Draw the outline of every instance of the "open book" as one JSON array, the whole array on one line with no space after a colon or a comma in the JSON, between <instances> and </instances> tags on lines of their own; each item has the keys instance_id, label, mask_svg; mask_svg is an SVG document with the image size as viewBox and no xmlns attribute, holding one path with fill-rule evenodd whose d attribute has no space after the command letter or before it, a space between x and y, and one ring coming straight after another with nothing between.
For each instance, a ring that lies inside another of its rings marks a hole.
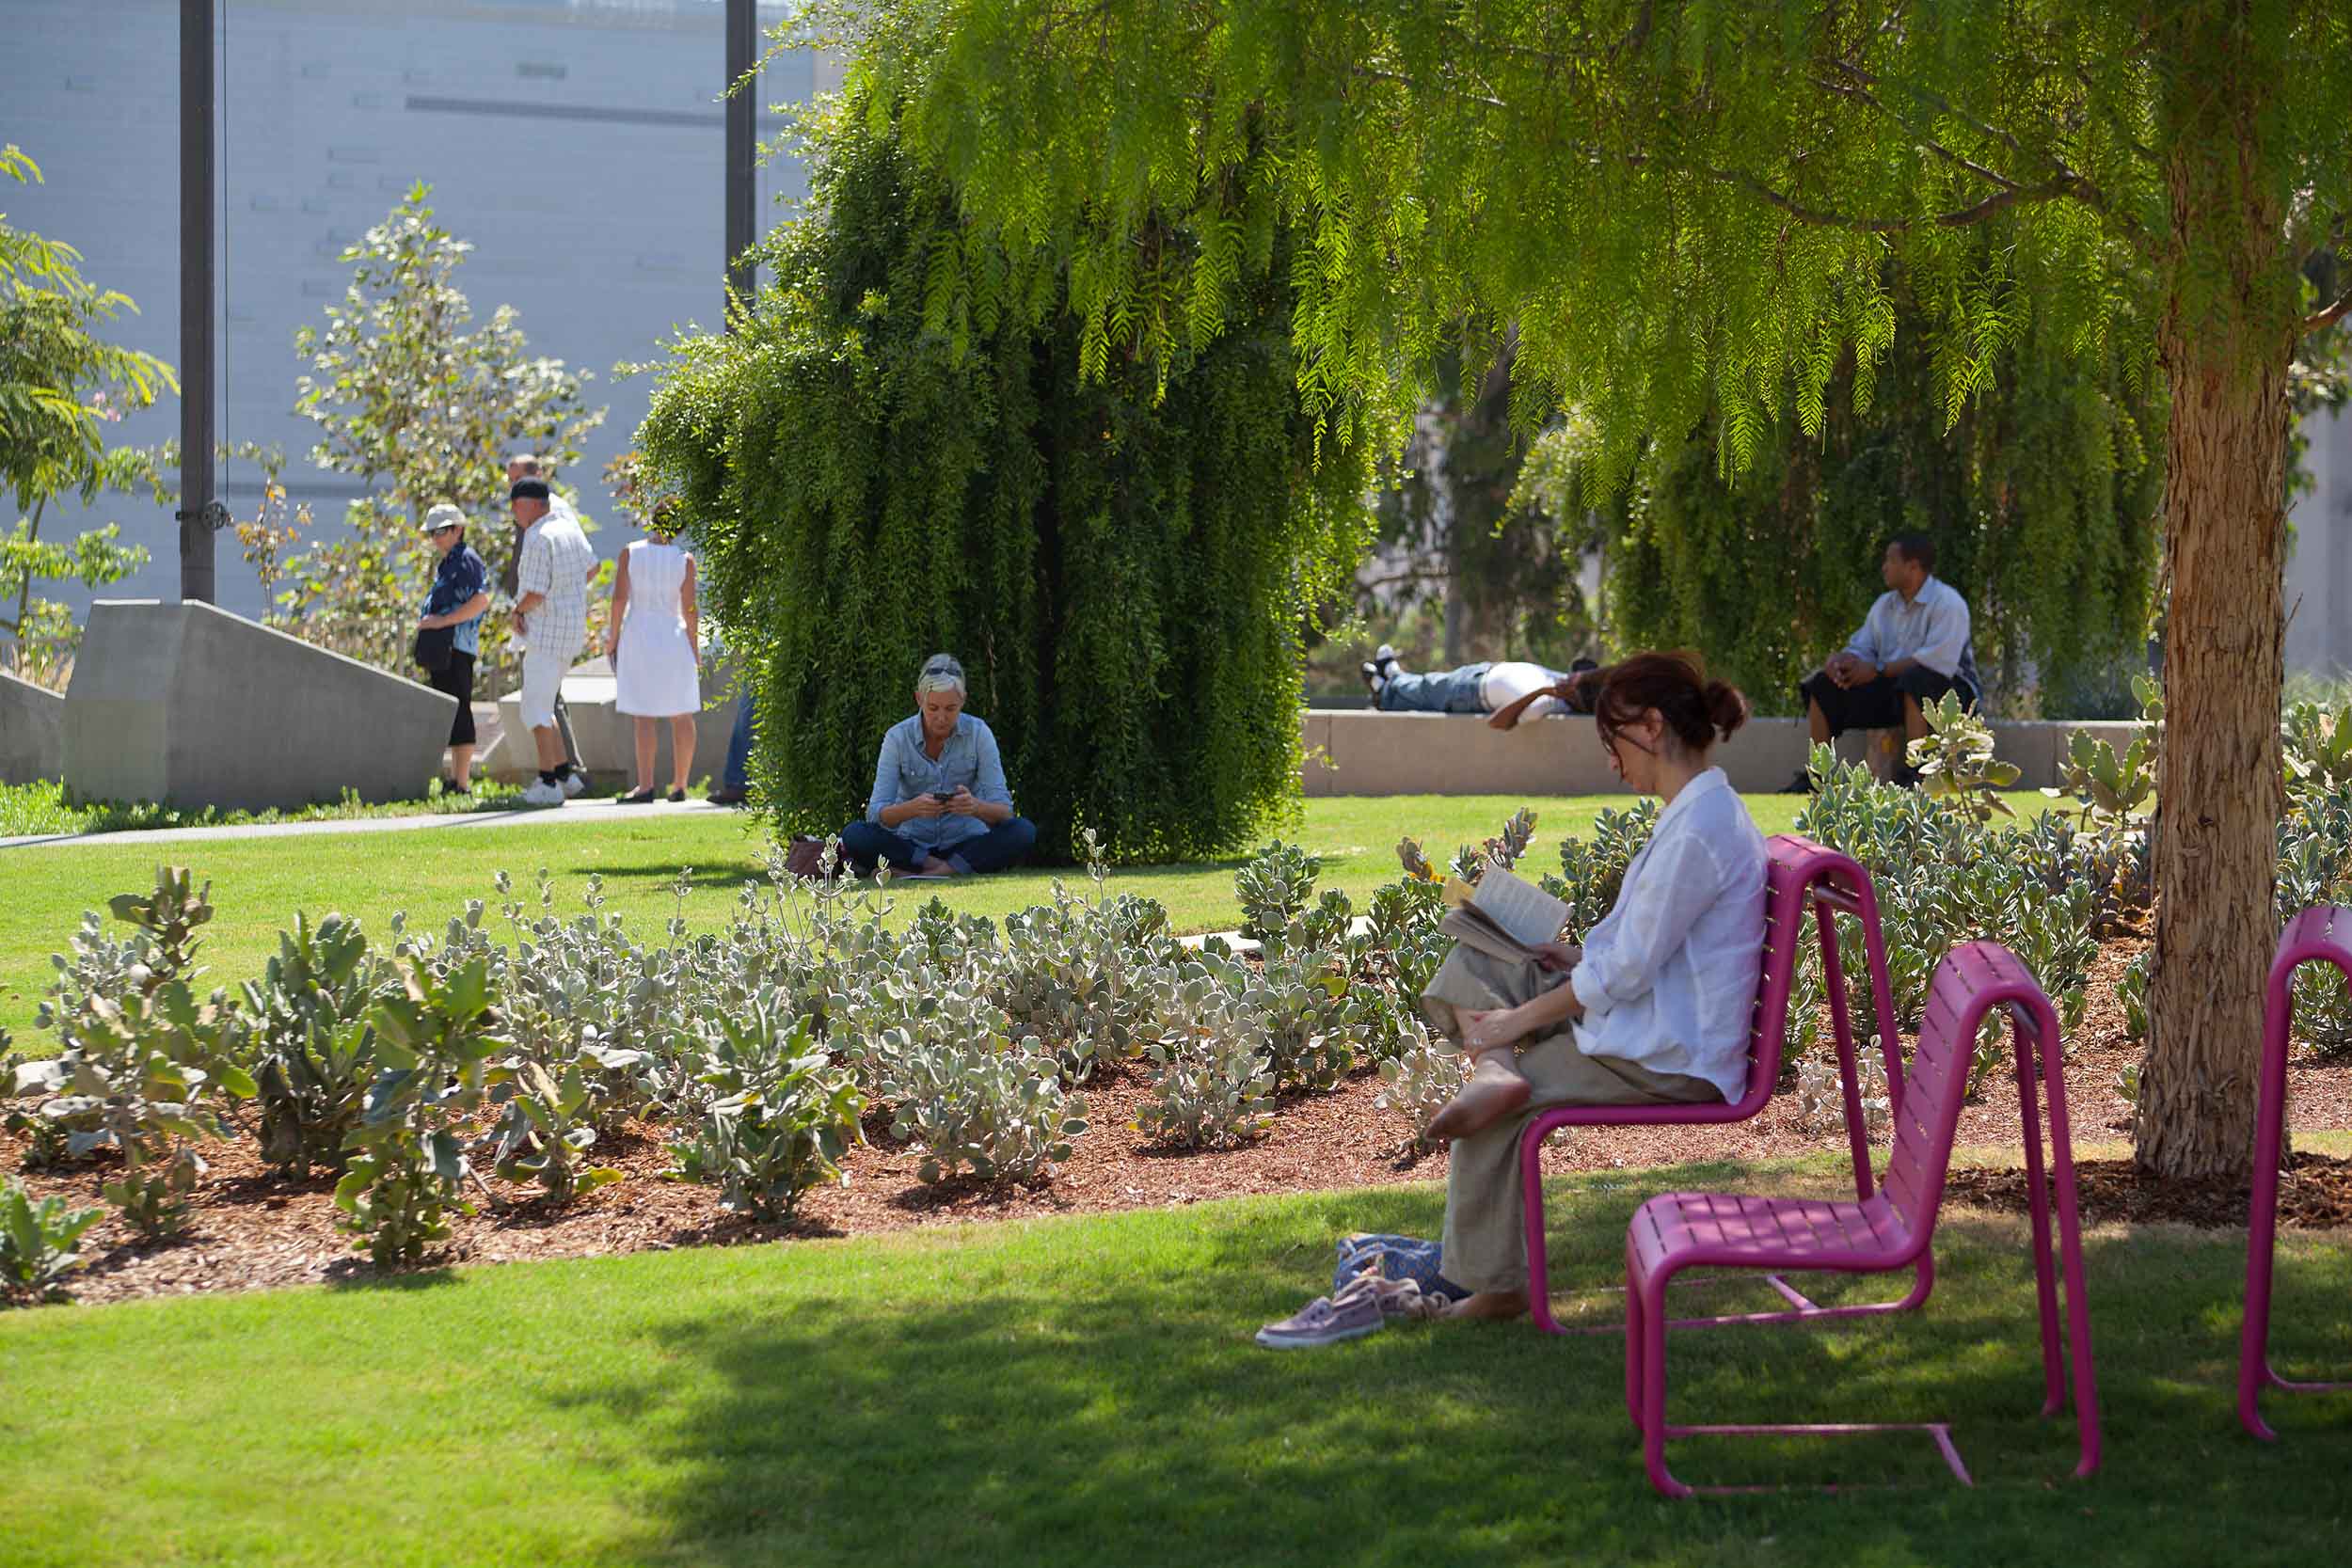
<instances>
[{"instance_id":1,"label":"open book","mask_svg":"<svg viewBox=\"0 0 2352 1568\"><path fill-rule=\"evenodd\" d=\"M1440 930L1477 950L1508 963L1533 958L1537 944L1557 940L1571 910L1567 904L1507 870L1490 866L1474 888L1457 879L1450 879L1445 891L1447 901L1453 905L1440 923Z\"/></svg>"}]
</instances>

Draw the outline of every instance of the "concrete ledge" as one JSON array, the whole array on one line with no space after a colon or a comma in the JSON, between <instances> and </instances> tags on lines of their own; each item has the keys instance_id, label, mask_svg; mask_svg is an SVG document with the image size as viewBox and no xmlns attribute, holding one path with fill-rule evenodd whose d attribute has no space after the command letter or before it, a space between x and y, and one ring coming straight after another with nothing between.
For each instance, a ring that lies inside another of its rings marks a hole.
<instances>
[{"instance_id":1,"label":"concrete ledge","mask_svg":"<svg viewBox=\"0 0 2352 1568\"><path fill-rule=\"evenodd\" d=\"M1623 792L1589 718L1566 715L1532 721L1508 732L1494 730L1477 716L1310 709L1302 713L1303 785L1309 797L1422 794L1575 795ZM1753 719L1717 751L1716 758L1736 788L1748 792L1777 790L1788 784L1805 764L1810 743L1801 719ZM2123 749L2140 727L2137 722L2067 721L1994 721L1995 756L2021 768L2020 788L2056 787L2072 735L2079 730ZM1840 754L1861 761L1867 736L1841 736Z\"/></svg>"},{"instance_id":2,"label":"concrete ledge","mask_svg":"<svg viewBox=\"0 0 2352 1568\"><path fill-rule=\"evenodd\" d=\"M64 697L14 676L0 672L0 784L19 785L61 779L64 766Z\"/></svg>"},{"instance_id":3,"label":"concrete ledge","mask_svg":"<svg viewBox=\"0 0 2352 1568\"><path fill-rule=\"evenodd\" d=\"M561 688L582 767L598 782L634 784L634 720L616 711L616 683L606 661L599 657L574 667ZM689 770L690 784L708 777L715 784L723 775L726 752L737 712L737 699L725 694L733 673L723 662L706 665L701 683L707 705L698 715L694 752ZM518 692L499 698L499 735L495 742L477 756L477 768L492 779L510 784L534 776L538 763L530 733L522 726ZM666 789L672 768L670 725L665 720L657 721L656 780Z\"/></svg>"},{"instance_id":4,"label":"concrete ledge","mask_svg":"<svg viewBox=\"0 0 2352 1568\"><path fill-rule=\"evenodd\" d=\"M63 772L69 787L88 799L161 802L176 807L262 810L337 800L347 788L371 802L415 799L437 773L455 708L452 697L199 602L99 601L92 606L65 705Z\"/></svg>"}]
</instances>

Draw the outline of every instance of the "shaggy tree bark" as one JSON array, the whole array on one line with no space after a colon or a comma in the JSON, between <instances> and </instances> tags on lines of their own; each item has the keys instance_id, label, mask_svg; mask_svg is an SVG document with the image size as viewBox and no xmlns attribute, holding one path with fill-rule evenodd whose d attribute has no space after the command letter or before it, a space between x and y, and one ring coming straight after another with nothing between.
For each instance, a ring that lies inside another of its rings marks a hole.
<instances>
[{"instance_id":1,"label":"shaggy tree bark","mask_svg":"<svg viewBox=\"0 0 2352 1568\"><path fill-rule=\"evenodd\" d=\"M2250 1165L2264 989L2275 940L2276 826L2284 803L2279 726L2283 632L2284 477L2290 414L2285 383L2299 318L2294 260L2285 253L2282 217L2261 164L2261 106L2269 85L2218 15L2189 23L2212 36L2179 42L2213 68L2177 96L2169 175L2173 241L2169 305L2158 333L2171 396L2164 515L2169 597L2165 630L2166 733L2160 768L2154 860L2159 909L2149 993L2150 1033L2134 1130L2140 1167L2168 1179L2245 1175Z\"/></svg>"}]
</instances>

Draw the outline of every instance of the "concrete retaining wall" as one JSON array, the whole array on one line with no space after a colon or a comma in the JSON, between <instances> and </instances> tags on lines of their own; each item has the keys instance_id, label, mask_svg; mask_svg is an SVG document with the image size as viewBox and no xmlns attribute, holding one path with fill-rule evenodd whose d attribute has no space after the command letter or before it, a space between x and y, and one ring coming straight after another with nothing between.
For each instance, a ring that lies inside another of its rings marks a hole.
<instances>
[{"instance_id":1,"label":"concrete retaining wall","mask_svg":"<svg viewBox=\"0 0 2352 1568\"><path fill-rule=\"evenodd\" d=\"M615 681L606 661L599 658L578 665L564 679L562 689L582 768L600 782L634 785L634 720L617 712ZM720 782L737 710L736 698L725 694L732 673L725 664L706 664L701 684L707 705L697 717L697 732L689 780ZM492 779L517 783L535 774L537 764L532 740L521 721L518 692L499 698L499 739L476 759L478 768ZM670 726L666 719L659 722L655 781L665 790L672 775Z\"/></svg>"},{"instance_id":2,"label":"concrete retaining wall","mask_svg":"<svg viewBox=\"0 0 2352 1568\"><path fill-rule=\"evenodd\" d=\"M20 784L61 779L63 771L64 699L54 692L0 672L0 784Z\"/></svg>"},{"instance_id":3,"label":"concrete retaining wall","mask_svg":"<svg viewBox=\"0 0 2352 1568\"><path fill-rule=\"evenodd\" d=\"M1421 794L1577 795L1623 792L1588 717L1563 716L1527 722L1509 732L1494 730L1477 716L1307 709L1302 716L1305 793L1311 797ZM1748 792L1778 790L1804 767L1810 745L1803 720L1756 718L1718 749L1716 758L1736 788ZM1995 756L2020 766L2019 788L2057 786L2073 732L2086 731L2122 749L2139 727L2132 722L2064 721L1995 721ZM1841 738L1841 753L1861 761L1867 737L1856 733Z\"/></svg>"},{"instance_id":4,"label":"concrete retaining wall","mask_svg":"<svg viewBox=\"0 0 2352 1568\"><path fill-rule=\"evenodd\" d=\"M289 808L339 799L346 788L371 802L418 798L437 773L455 708L449 695L318 648L200 602L100 601L92 606L65 704L63 760L67 784L84 798L229 809Z\"/></svg>"}]
</instances>

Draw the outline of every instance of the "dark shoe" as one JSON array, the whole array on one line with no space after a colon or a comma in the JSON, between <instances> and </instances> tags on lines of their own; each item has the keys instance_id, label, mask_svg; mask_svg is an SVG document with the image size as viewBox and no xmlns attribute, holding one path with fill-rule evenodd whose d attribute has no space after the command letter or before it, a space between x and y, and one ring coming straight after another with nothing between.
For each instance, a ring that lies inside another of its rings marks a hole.
<instances>
[{"instance_id":1,"label":"dark shoe","mask_svg":"<svg viewBox=\"0 0 2352 1568\"><path fill-rule=\"evenodd\" d=\"M668 794L666 798L670 803L683 803L687 798L685 790L681 787L674 787Z\"/></svg>"},{"instance_id":2,"label":"dark shoe","mask_svg":"<svg viewBox=\"0 0 2352 1568\"><path fill-rule=\"evenodd\" d=\"M628 792L616 799L615 804L631 805L650 803L659 798L655 792L644 790Z\"/></svg>"},{"instance_id":3,"label":"dark shoe","mask_svg":"<svg viewBox=\"0 0 2352 1568\"><path fill-rule=\"evenodd\" d=\"M727 807L742 806L748 800L747 790L728 788L710 792L706 798L709 804Z\"/></svg>"},{"instance_id":4,"label":"dark shoe","mask_svg":"<svg viewBox=\"0 0 2352 1568\"><path fill-rule=\"evenodd\" d=\"M1891 773L1888 781L1894 787L1910 789L1918 787L1922 775L1919 770L1906 763L1897 764Z\"/></svg>"},{"instance_id":5,"label":"dark shoe","mask_svg":"<svg viewBox=\"0 0 2352 1568\"><path fill-rule=\"evenodd\" d=\"M1790 784L1783 787L1780 793L1803 795L1810 795L1816 793L1816 788L1809 770L1800 770Z\"/></svg>"},{"instance_id":6,"label":"dark shoe","mask_svg":"<svg viewBox=\"0 0 2352 1568\"><path fill-rule=\"evenodd\" d=\"M459 784L453 781L444 780L442 784L442 794L469 795L471 794L469 784Z\"/></svg>"}]
</instances>

